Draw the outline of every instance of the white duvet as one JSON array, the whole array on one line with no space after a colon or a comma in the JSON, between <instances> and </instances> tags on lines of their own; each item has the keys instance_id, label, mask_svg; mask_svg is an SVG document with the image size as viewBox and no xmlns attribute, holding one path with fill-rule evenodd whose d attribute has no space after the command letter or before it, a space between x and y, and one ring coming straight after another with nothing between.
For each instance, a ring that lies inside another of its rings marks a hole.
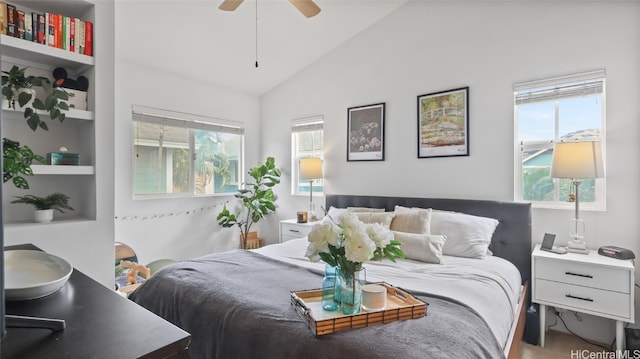
<instances>
[{"instance_id":1,"label":"white duvet","mask_svg":"<svg viewBox=\"0 0 640 359\"><path fill-rule=\"evenodd\" d=\"M411 260L399 260L395 263L388 260L366 262L366 281L382 281L409 291L417 291L451 298L472 308L484 319L500 344L504 349L513 320L516 315L516 308L521 289L521 275L513 264L499 257L488 256L484 259L476 259L448 256L443 256L442 260L443 264L429 264ZM272 258L303 267L313 268L323 271L325 262L310 262L304 255L308 242L306 237L260 248L253 251Z\"/></svg>"}]
</instances>

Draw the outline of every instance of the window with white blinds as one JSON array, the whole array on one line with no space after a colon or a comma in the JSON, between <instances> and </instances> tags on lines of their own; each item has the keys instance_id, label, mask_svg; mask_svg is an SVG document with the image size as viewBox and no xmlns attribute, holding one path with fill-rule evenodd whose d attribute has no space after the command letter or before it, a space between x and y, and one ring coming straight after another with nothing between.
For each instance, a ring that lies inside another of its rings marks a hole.
<instances>
[{"instance_id":1,"label":"window with white blinds","mask_svg":"<svg viewBox=\"0 0 640 359\"><path fill-rule=\"evenodd\" d=\"M323 116L316 116L314 117L300 119L292 121L291 127L292 159L292 194L295 195L309 194L310 188L310 182L307 180L300 180L299 169L299 162L301 158L312 157L323 158ZM312 195L319 196L323 195L324 189L324 184L323 179L318 179L313 181L313 190Z\"/></svg>"},{"instance_id":2,"label":"window with white blinds","mask_svg":"<svg viewBox=\"0 0 640 359\"><path fill-rule=\"evenodd\" d=\"M194 196L235 193L242 182L244 128L242 124L213 118L139 106L134 106L132 110L133 128L133 190L134 198L144 198L160 196Z\"/></svg>"},{"instance_id":3,"label":"window with white blinds","mask_svg":"<svg viewBox=\"0 0 640 359\"><path fill-rule=\"evenodd\" d=\"M605 70L587 72L522 83L514 84L515 152L514 196L516 200L532 202L535 207L572 208L575 204L568 202L572 191L571 181L567 179L552 179L550 175L551 161L553 154L554 143L561 141L590 140L600 140L604 158L606 153L605 132ZM580 188L580 201L582 208L604 210L606 202L606 178L584 180Z\"/></svg>"}]
</instances>

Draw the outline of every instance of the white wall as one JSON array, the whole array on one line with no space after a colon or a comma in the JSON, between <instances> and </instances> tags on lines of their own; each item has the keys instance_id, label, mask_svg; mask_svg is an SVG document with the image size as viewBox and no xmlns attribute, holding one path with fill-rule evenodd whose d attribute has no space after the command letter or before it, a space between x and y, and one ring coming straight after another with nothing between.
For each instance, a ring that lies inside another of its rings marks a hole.
<instances>
[{"instance_id":1,"label":"white wall","mask_svg":"<svg viewBox=\"0 0 640 359\"><path fill-rule=\"evenodd\" d=\"M177 260L195 257L210 253L239 247L239 232L234 229L224 229L217 225L216 217L223 204L232 197L224 196L183 199L164 199L132 200L132 128L131 105L137 105L243 122L245 126L245 159L249 164L258 162L259 102L257 97L234 92L217 86L153 70L152 66L129 63L118 58L116 50L116 82L115 155L117 166L115 172L115 240L129 245L137 252L139 262L144 263L166 258ZM121 24L116 21L118 27L116 42L137 24ZM127 11L123 5L117 11Z\"/></svg>"},{"instance_id":2,"label":"white wall","mask_svg":"<svg viewBox=\"0 0 640 359\"><path fill-rule=\"evenodd\" d=\"M607 74L607 211L583 213L590 236L587 240L591 248L612 244L629 248L640 255L638 214L639 182L638 143L640 106L637 97L640 92L640 4L636 2L509 2L410 2L262 97L260 111L264 130L261 137L262 152L277 157L287 177L277 189L280 209L276 217L268 221L270 231L275 231L277 219L294 218L296 210L305 209L307 198L290 196L290 120L313 115L324 115L326 193L443 197L513 200L513 83L603 68ZM470 86L470 157L417 159L417 95ZM385 162L346 162L347 107L386 102ZM538 244L544 232L558 233L558 242L566 242L572 211L533 209L533 239ZM609 320L589 327L570 320L570 326L586 336L608 342L614 336Z\"/></svg>"}]
</instances>

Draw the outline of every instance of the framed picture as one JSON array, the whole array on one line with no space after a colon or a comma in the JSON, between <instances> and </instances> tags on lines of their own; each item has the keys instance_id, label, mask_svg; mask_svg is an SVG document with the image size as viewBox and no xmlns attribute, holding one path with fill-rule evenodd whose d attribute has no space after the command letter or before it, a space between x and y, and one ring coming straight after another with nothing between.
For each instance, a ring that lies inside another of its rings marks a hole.
<instances>
[{"instance_id":1,"label":"framed picture","mask_svg":"<svg viewBox=\"0 0 640 359\"><path fill-rule=\"evenodd\" d=\"M469 107L468 103L469 87L455 89L417 96L418 154L418 158L459 156L469 156Z\"/></svg>"},{"instance_id":2,"label":"framed picture","mask_svg":"<svg viewBox=\"0 0 640 359\"><path fill-rule=\"evenodd\" d=\"M384 161L384 131L385 109L385 103L379 103L370 105L348 108L348 136L347 161Z\"/></svg>"}]
</instances>

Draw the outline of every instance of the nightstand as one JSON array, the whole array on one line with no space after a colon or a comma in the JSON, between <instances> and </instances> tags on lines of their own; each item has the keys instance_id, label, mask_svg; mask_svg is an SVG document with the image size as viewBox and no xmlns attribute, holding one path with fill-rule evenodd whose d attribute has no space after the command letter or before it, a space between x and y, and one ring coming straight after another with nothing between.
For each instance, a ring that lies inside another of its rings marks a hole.
<instances>
[{"instance_id":1,"label":"nightstand","mask_svg":"<svg viewBox=\"0 0 640 359\"><path fill-rule=\"evenodd\" d=\"M313 226L320 223L320 221L316 221L304 223L297 223L297 219L289 219L280 221L280 243L285 242L292 239L304 237L312 230Z\"/></svg>"},{"instance_id":2,"label":"nightstand","mask_svg":"<svg viewBox=\"0 0 640 359\"><path fill-rule=\"evenodd\" d=\"M599 255L594 250L590 250L588 254L578 254L574 253L558 254L540 250L540 245L536 245L532 255L532 301L540 305L540 346L544 348L544 343L546 327L546 305L616 320L616 350L622 350L624 341L623 322L634 323L634 290L635 272L633 262L629 260L620 260Z\"/></svg>"}]
</instances>

